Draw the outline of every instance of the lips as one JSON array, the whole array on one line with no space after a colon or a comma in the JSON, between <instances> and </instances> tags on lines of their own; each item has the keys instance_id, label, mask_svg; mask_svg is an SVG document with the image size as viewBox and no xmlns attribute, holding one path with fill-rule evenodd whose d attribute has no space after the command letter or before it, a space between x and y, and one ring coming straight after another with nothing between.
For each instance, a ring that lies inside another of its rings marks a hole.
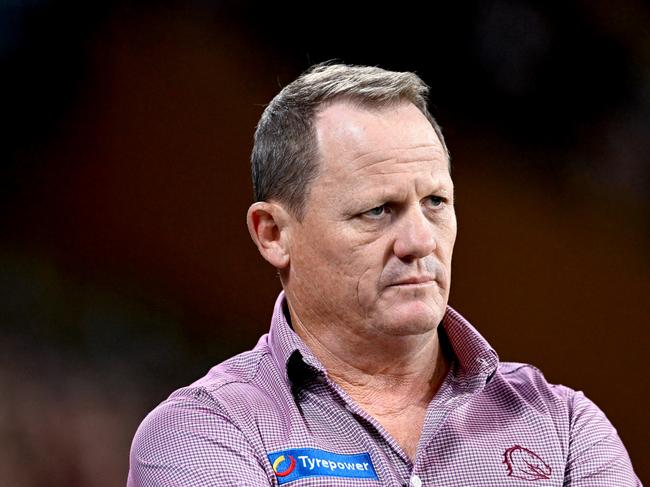
<instances>
[{"instance_id":1,"label":"lips","mask_svg":"<svg viewBox=\"0 0 650 487\"><path fill-rule=\"evenodd\" d=\"M429 284L435 282L435 276L427 275L420 276L414 276L401 279L396 282L391 284L390 286L412 285L425 284Z\"/></svg>"}]
</instances>

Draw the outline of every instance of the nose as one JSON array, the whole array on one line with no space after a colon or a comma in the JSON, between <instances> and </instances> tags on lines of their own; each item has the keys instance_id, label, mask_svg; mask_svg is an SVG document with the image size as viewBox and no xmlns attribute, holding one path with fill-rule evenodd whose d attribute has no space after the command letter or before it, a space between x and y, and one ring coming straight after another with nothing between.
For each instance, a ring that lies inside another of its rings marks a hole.
<instances>
[{"instance_id":1,"label":"nose","mask_svg":"<svg viewBox=\"0 0 650 487\"><path fill-rule=\"evenodd\" d=\"M403 260L411 260L425 257L431 254L436 248L436 229L434 223L429 220L424 213L420 205L417 205L401 215L400 222L396 229L396 234L394 242L394 252L397 257Z\"/></svg>"}]
</instances>

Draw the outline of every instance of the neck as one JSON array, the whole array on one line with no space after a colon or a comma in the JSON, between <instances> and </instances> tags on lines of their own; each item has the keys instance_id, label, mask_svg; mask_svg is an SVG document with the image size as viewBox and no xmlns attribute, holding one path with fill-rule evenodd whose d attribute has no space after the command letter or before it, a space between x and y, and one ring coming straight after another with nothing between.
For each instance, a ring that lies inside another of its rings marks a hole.
<instances>
[{"instance_id":1,"label":"neck","mask_svg":"<svg viewBox=\"0 0 650 487\"><path fill-rule=\"evenodd\" d=\"M441 346L437 329L422 335L405 336L367 335L360 336L351 332L352 327L335 327L330 323L323 328L311 323L304 323L289 305L293 328L327 370L329 376L347 392L356 402L373 415L393 415L413 407L426 408L440 386L448 369L448 362Z\"/></svg>"}]
</instances>

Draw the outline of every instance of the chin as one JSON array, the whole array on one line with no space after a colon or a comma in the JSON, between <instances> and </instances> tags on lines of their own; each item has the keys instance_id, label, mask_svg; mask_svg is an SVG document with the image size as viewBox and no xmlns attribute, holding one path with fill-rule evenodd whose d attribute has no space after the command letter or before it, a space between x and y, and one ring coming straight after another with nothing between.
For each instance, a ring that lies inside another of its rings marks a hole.
<instances>
[{"instance_id":1,"label":"chin","mask_svg":"<svg viewBox=\"0 0 650 487\"><path fill-rule=\"evenodd\" d=\"M381 312L377 318L376 323L388 334L397 336L416 335L423 334L435 330L442 319L446 307L439 305L441 304L418 300L416 301L397 303Z\"/></svg>"}]
</instances>

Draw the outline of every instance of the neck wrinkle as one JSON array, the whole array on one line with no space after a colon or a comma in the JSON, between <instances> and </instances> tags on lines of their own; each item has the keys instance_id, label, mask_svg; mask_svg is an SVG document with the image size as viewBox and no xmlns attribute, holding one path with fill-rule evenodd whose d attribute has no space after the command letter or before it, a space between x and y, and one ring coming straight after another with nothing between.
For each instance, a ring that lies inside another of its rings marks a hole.
<instances>
[{"instance_id":1,"label":"neck wrinkle","mask_svg":"<svg viewBox=\"0 0 650 487\"><path fill-rule=\"evenodd\" d=\"M439 388L449 368L449 363L441 346L437 330L431 336L423 337L421 341L411 340L418 347L397 346L383 347L391 352L400 351L400 354L381 355L376 348L365 346L349 347L347 355L340 347L336 351L305 326L289 304L292 325L294 330L324 367L330 379L337 383L352 398L361 405L386 404L387 415L392 411L397 412L408 405L420 404L426 407ZM390 337L390 340L400 340L400 337ZM415 337L404 337L408 339Z\"/></svg>"}]
</instances>

